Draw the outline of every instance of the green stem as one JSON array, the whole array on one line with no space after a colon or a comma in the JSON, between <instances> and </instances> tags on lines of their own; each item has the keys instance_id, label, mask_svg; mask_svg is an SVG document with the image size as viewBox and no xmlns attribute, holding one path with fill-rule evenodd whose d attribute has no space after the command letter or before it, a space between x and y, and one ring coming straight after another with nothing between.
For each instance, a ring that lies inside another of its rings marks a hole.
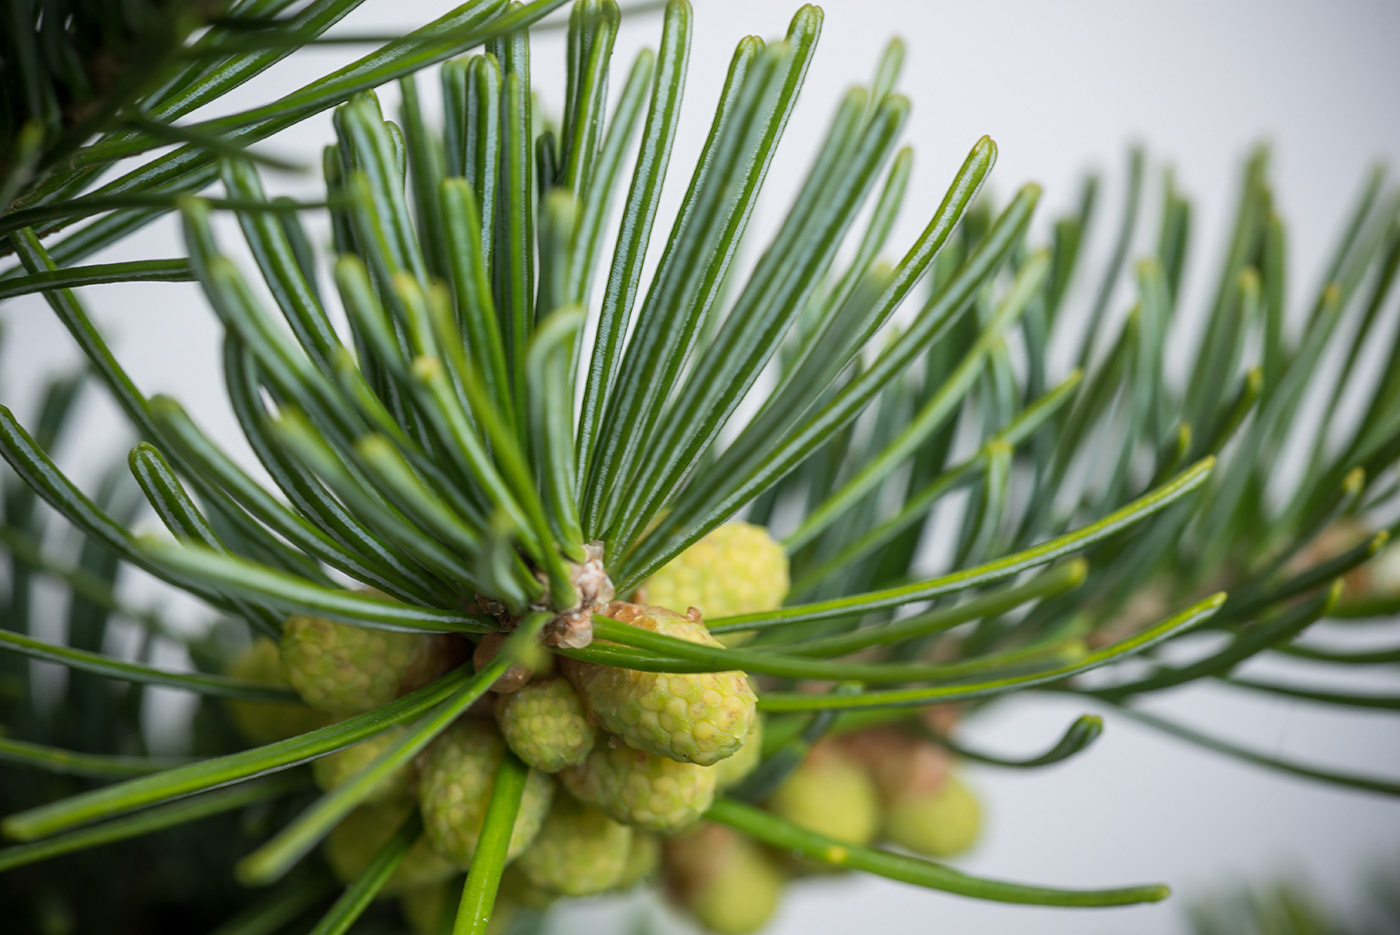
<instances>
[{"instance_id":1,"label":"green stem","mask_svg":"<svg viewBox=\"0 0 1400 935\"><path fill-rule=\"evenodd\" d=\"M422 824L419 814L414 809L390 839L379 850L351 886L350 885L311 931L309 935L343 935L356 921L387 882L421 834Z\"/></svg>"},{"instance_id":2,"label":"green stem","mask_svg":"<svg viewBox=\"0 0 1400 935\"><path fill-rule=\"evenodd\" d=\"M1095 522L1026 550L947 575L897 587L831 600L791 606L779 610L716 618L712 631L752 630L851 615L929 599L1002 579L1084 548L1150 516L1201 486L1210 475L1216 459L1208 456L1163 485Z\"/></svg>"},{"instance_id":3,"label":"green stem","mask_svg":"<svg viewBox=\"0 0 1400 935\"><path fill-rule=\"evenodd\" d=\"M467 876L453 929L453 935L483 935L487 933L502 873L508 858L509 846L529 773L528 768L508 750L496 773L492 791L477 847Z\"/></svg>"},{"instance_id":4,"label":"green stem","mask_svg":"<svg viewBox=\"0 0 1400 935\"><path fill-rule=\"evenodd\" d=\"M1400 782L1365 776L1359 776L1329 771L1256 752L1204 734L1139 710L1117 704L1116 709L1125 716L1176 738L1241 761L1331 785L1379 793L1392 796L1400 796Z\"/></svg>"},{"instance_id":5,"label":"green stem","mask_svg":"<svg viewBox=\"0 0 1400 935\"><path fill-rule=\"evenodd\" d=\"M128 282L174 282L191 281L195 278L185 259L160 259L107 264L97 264L29 274L0 282L0 301L26 294L98 284Z\"/></svg>"},{"instance_id":6,"label":"green stem","mask_svg":"<svg viewBox=\"0 0 1400 935\"><path fill-rule=\"evenodd\" d=\"M24 844L0 850L0 872L65 854L132 838L281 796L288 792L303 788L307 785L307 776L287 776L263 781L249 782L230 789L217 791L185 801L170 804L89 828L82 829L42 841Z\"/></svg>"},{"instance_id":7,"label":"green stem","mask_svg":"<svg viewBox=\"0 0 1400 935\"><path fill-rule=\"evenodd\" d=\"M910 728L947 749L959 758L1006 768L1036 768L1058 763L1083 751L1098 739L1103 731L1103 722L1100 716L1085 714L1076 719L1053 746L1044 752L1030 757L1010 758L977 751L961 744L934 730L920 719L910 720Z\"/></svg>"},{"instance_id":8,"label":"green stem","mask_svg":"<svg viewBox=\"0 0 1400 935\"><path fill-rule=\"evenodd\" d=\"M1239 688L1336 706L1369 708L1375 710L1400 710L1400 695L1371 695L1340 692L1286 685L1264 681L1231 677L1222 680L1225 684Z\"/></svg>"},{"instance_id":9,"label":"green stem","mask_svg":"<svg viewBox=\"0 0 1400 935\"><path fill-rule=\"evenodd\" d=\"M1083 558L1076 558L1014 586L987 593L958 605L929 611L881 625L827 637L803 640L784 647L792 654L813 657L833 657L875 646L884 646L945 631L970 620L1002 614L1031 601L1053 597L1080 586L1088 574L1088 564Z\"/></svg>"},{"instance_id":10,"label":"green stem","mask_svg":"<svg viewBox=\"0 0 1400 935\"><path fill-rule=\"evenodd\" d=\"M246 884L264 884L280 878L342 819L396 771L403 768L486 692L499 676L524 653L526 646L533 645L550 615L537 613L526 618L492 661L463 683L446 699L406 731L367 766L323 796L288 824L268 842L241 861L237 868L239 878Z\"/></svg>"},{"instance_id":11,"label":"green stem","mask_svg":"<svg viewBox=\"0 0 1400 935\"><path fill-rule=\"evenodd\" d=\"M154 684L186 690L206 695L266 702L295 702L299 699L290 689L216 675L174 672L114 659L101 654L52 644L0 629L0 651L8 650L27 656L115 679L145 684Z\"/></svg>"},{"instance_id":12,"label":"green stem","mask_svg":"<svg viewBox=\"0 0 1400 935\"><path fill-rule=\"evenodd\" d=\"M794 852L837 868L861 870L895 880L959 895L999 902L1062 907L1096 907L1121 906L1160 901L1170 894L1169 888L1160 884L1101 890L1071 890L1025 885L974 877L933 862L909 856L844 843L794 825L758 808L722 797L712 805L706 817L785 852Z\"/></svg>"},{"instance_id":13,"label":"green stem","mask_svg":"<svg viewBox=\"0 0 1400 935\"><path fill-rule=\"evenodd\" d=\"M1224 593L1213 596L1128 639L1091 653L1077 662L1046 671L1010 676L979 683L870 692L855 696L815 695L797 692L764 694L759 700L759 709L771 712L812 711L839 708L851 709L885 707L921 706L986 697L1055 683L1137 654L1194 626L1214 614L1225 600Z\"/></svg>"},{"instance_id":14,"label":"green stem","mask_svg":"<svg viewBox=\"0 0 1400 935\"><path fill-rule=\"evenodd\" d=\"M304 763L361 742L408 721L436 707L471 677L461 668L404 697L365 713L282 741L111 785L8 816L0 826L6 835L19 840L31 840L145 806Z\"/></svg>"},{"instance_id":15,"label":"green stem","mask_svg":"<svg viewBox=\"0 0 1400 935\"><path fill-rule=\"evenodd\" d=\"M81 753L0 736L0 760L38 768L54 773L102 778L118 778L147 775L187 764L186 760Z\"/></svg>"},{"instance_id":16,"label":"green stem","mask_svg":"<svg viewBox=\"0 0 1400 935\"><path fill-rule=\"evenodd\" d=\"M595 638L663 654L659 659L648 653L631 654L603 646L565 653L572 657L648 671L680 672L737 670L789 678L880 683L948 680L987 670L1067 654L1079 659L1078 645L1056 635L1049 640L988 655L950 662L928 663L874 662L870 663L818 660L773 654L759 650L731 649L702 645L637 628L596 614L593 619Z\"/></svg>"},{"instance_id":17,"label":"green stem","mask_svg":"<svg viewBox=\"0 0 1400 935\"><path fill-rule=\"evenodd\" d=\"M322 586L246 559L187 544L180 544L158 539L141 539L136 542L137 551L161 566L235 594L281 607L292 613L308 612L366 627L412 632L482 633L495 629L494 622L483 615L448 611L430 607L416 606L369 594Z\"/></svg>"}]
</instances>

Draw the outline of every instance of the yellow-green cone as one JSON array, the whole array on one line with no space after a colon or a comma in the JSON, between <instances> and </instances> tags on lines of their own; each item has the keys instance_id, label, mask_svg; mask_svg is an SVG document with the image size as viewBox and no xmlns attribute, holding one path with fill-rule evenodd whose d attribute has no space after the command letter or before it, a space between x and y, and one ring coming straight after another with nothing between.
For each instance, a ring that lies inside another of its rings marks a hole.
<instances>
[{"instance_id":1,"label":"yellow-green cone","mask_svg":"<svg viewBox=\"0 0 1400 935\"><path fill-rule=\"evenodd\" d=\"M567 766L582 762L594 745L597 731L588 720L582 701L569 681L561 677L530 682L518 691L500 696L496 708L499 725L507 744L527 764L546 773L555 773Z\"/></svg>"},{"instance_id":2,"label":"yellow-green cone","mask_svg":"<svg viewBox=\"0 0 1400 935\"><path fill-rule=\"evenodd\" d=\"M647 602L683 613L691 607L697 607L707 619L773 610L780 607L789 589L789 562L785 551L764 527L734 521L720 526L682 552L644 582L641 588Z\"/></svg>"},{"instance_id":3,"label":"yellow-green cone","mask_svg":"<svg viewBox=\"0 0 1400 935\"><path fill-rule=\"evenodd\" d=\"M947 858L962 854L974 845L981 831L982 817L980 804L966 784L957 776L948 776L937 788L930 790L910 789L887 800L884 813L884 836L892 842L924 856L936 858Z\"/></svg>"},{"instance_id":4,"label":"yellow-green cone","mask_svg":"<svg viewBox=\"0 0 1400 935\"><path fill-rule=\"evenodd\" d=\"M769 921L777 908L784 881L783 873L761 848L728 828L706 823L666 841L664 845L664 860L667 893L676 904L691 914L706 928L721 935L745 935L759 930Z\"/></svg>"},{"instance_id":5,"label":"yellow-green cone","mask_svg":"<svg viewBox=\"0 0 1400 935\"><path fill-rule=\"evenodd\" d=\"M331 831L326 840L324 850L328 861L338 879L347 885L355 880L411 813L412 800L403 799L355 809ZM459 873L459 869L434 849L425 837L420 837L407 853L378 895L386 897L439 883Z\"/></svg>"},{"instance_id":6,"label":"yellow-green cone","mask_svg":"<svg viewBox=\"0 0 1400 935\"><path fill-rule=\"evenodd\" d=\"M227 709L237 731L250 745L259 746L285 739L326 725L329 721L327 715L302 703L265 702L241 700L227 700ZM277 643L265 637L261 637L229 663L226 673L232 677L279 687L291 687L282 670Z\"/></svg>"},{"instance_id":7,"label":"yellow-green cone","mask_svg":"<svg viewBox=\"0 0 1400 935\"><path fill-rule=\"evenodd\" d=\"M474 855L496 774L506 751L505 743L493 722L464 718L459 720L436 740L426 755L420 774L418 792L426 834L439 851L465 869ZM532 769L529 774L508 850L508 860L517 857L538 833L554 792L554 785L549 776Z\"/></svg>"},{"instance_id":8,"label":"yellow-green cone","mask_svg":"<svg viewBox=\"0 0 1400 935\"><path fill-rule=\"evenodd\" d=\"M845 735L836 742L844 756L858 763L872 779L883 805L903 793L933 791L945 781L951 765L950 757L944 749L897 727L876 727Z\"/></svg>"},{"instance_id":9,"label":"yellow-green cone","mask_svg":"<svg viewBox=\"0 0 1400 935\"><path fill-rule=\"evenodd\" d=\"M398 697L415 672L427 665L439 641L429 634L402 633L365 628L314 617L293 616L285 624L281 640L281 655L283 670L289 682L308 705L334 715L345 716L368 711Z\"/></svg>"},{"instance_id":10,"label":"yellow-green cone","mask_svg":"<svg viewBox=\"0 0 1400 935\"><path fill-rule=\"evenodd\" d=\"M760 763L762 756L763 719L758 717L740 749L732 756L720 761L711 768L715 771L717 791L722 792L742 782Z\"/></svg>"},{"instance_id":11,"label":"yellow-green cone","mask_svg":"<svg viewBox=\"0 0 1400 935\"><path fill-rule=\"evenodd\" d=\"M620 892L628 891L645 882L649 882L655 875L660 866L661 852L661 841L657 835L634 829L622 875L614 885L613 890Z\"/></svg>"},{"instance_id":12,"label":"yellow-green cone","mask_svg":"<svg viewBox=\"0 0 1400 935\"><path fill-rule=\"evenodd\" d=\"M665 834L676 832L694 823L712 804L715 791L715 775L712 769L678 761L626 747L599 743L582 765L567 768L558 774L566 789L583 802L596 806L615 820L637 827Z\"/></svg>"},{"instance_id":13,"label":"yellow-green cone","mask_svg":"<svg viewBox=\"0 0 1400 935\"><path fill-rule=\"evenodd\" d=\"M829 744L813 748L805 760L774 793L767 804L772 812L802 827L846 843L865 845L873 841L880 826L879 800L874 783L858 765Z\"/></svg>"},{"instance_id":14,"label":"yellow-green cone","mask_svg":"<svg viewBox=\"0 0 1400 935\"><path fill-rule=\"evenodd\" d=\"M837 744L846 756L861 764L874 782L881 805L881 837L891 842L928 857L944 858L960 854L975 843L981 828L981 808L966 785L952 774L952 761L946 750L899 729L892 727L865 730L843 737Z\"/></svg>"},{"instance_id":15,"label":"yellow-green cone","mask_svg":"<svg viewBox=\"0 0 1400 935\"><path fill-rule=\"evenodd\" d=\"M739 751L756 718L756 697L742 671L681 674L654 673L566 660L562 667L583 698L592 716L606 729L636 749L700 765L711 765ZM688 619L664 608L615 602L601 611L607 616L639 628L703 645L720 646L699 620Z\"/></svg>"},{"instance_id":16,"label":"yellow-green cone","mask_svg":"<svg viewBox=\"0 0 1400 935\"><path fill-rule=\"evenodd\" d=\"M581 897L604 892L616 886L625 871L633 833L632 829L611 819L598 809L580 802L568 794L559 794L555 799L539 835L521 855L516 865L527 880L536 886L567 896Z\"/></svg>"},{"instance_id":17,"label":"yellow-green cone","mask_svg":"<svg viewBox=\"0 0 1400 935\"><path fill-rule=\"evenodd\" d=\"M318 786L327 792L341 784L367 766L396 741L408 728L397 728L383 733L348 748L313 761L313 775ZM412 777L412 768L407 764L388 775L375 786L363 801L373 803L404 795L408 792Z\"/></svg>"}]
</instances>

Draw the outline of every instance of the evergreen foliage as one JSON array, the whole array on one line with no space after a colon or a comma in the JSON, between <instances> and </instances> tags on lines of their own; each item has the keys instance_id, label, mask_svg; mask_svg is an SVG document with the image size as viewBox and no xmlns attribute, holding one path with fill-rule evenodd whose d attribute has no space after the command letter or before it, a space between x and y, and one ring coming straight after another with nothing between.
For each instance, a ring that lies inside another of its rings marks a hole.
<instances>
[{"instance_id":1,"label":"evergreen foliage","mask_svg":"<svg viewBox=\"0 0 1400 935\"><path fill-rule=\"evenodd\" d=\"M813 863L854 869L973 898L1057 906L1119 906L1164 898L1162 884L1075 890L978 878L900 851L837 842L762 807L816 744L889 724L965 759L1029 770L1084 752L1105 727L1086 713L1041 755L1013 761L968 749L936 717L1030 690L1076 694L1218 753L1333 785L1396 796L1400 783L1232 746L1134 708L1137 700L1199 678L1322 704L1394 709L1397 699L1233 676L1251 656L1280 652L1332 673L1398 658L1400 649L1355 654L1301 638L1318 619L1387 617L1400 609L1400 581L1382 563L1400 479L1400 351L1393 288L1400 261L1400 203L1380 169L1366 179L1313 294L1300 297L1261 149L1246 164L1230 240L1198 335L1178 299L1192 236L1192 205L1166 176L1153 257L1128 264L1128 244L1143 222L1146 157L1132 153L1126 210L1105 263L1083 256L1099 181L1039 244L1027 233L1041 192L1029 184L998 205L982 191L997 157L991 139L977 140L913 243L889 243L913 162L898 140L910 105L895 90L903 47L892 43L870 81L837 101L826 136L772 237L755 243L749 223L812 58L824 17L803 6L783 39L739 42L717 101L686 101L686 114L714 113L696 165L671 165L689 54L691 5L666 2L657 46L612 72L621 14L615 0L578 0L567 15L568 79L558 120L540 110L531 82L529 29L565 2L477 0L276 101L218 119L182 119L326 33L358 0L92 3L3 0L0 226L14 263L0 275L0 298L40 292L89 360L85 373L52 380L36 413L0 411L5 577L0 651L0 813L0 917L31 917L37 930L268 932L393 924L372 899L413 851L421 828L411 814L344 892L309 853L516 667L540 672L543 657L652 673L746 673L764 719L761 763L708 809L707 820ZM259 636L277 640L291 615L410 635L433 654L385 705L245 750L225 703L297 704L287 685L224 674L236 652ZM263 471L249 474L174 398L145 395L111 352L73 287L143 279L196 279L221 325L227 398ZM788 557L791 587L783 607L703 620L717 639L683 639L630 624L612 605L722 524L737 518L770 529ZM452 932L484 932L501 880L528 770L508 751L500 760ZM115 398L141 441L91 494L54 463L69 415L89 382ZM303 205L266 196L254 143L332 107L336 138L324 151L325 202ZM201 696L188 760L152 757L140 726L154 684ZM199 638L122 598L121 573L130 565L202 600L220 622ZM178 215L188 256L85 266L89 256L169 212ZM372 737L383 752L321 794L306 765ZM36 636L35 585L48 579L67 589L64 643ZM233 263L213 213L234 215L255 267ZM315 250L298 215L329 211L334 255ZM57 702L43 700L34 658L68 667ZM430 68L443 89L443 114L425 114L418 85ZM939 535L953 544L945 569L920 563L920 544ZM1368 342L1392 344L1379 375L1354 366ZM186 647L189 672L152 664L157 648ZM171 536L135 536L132 520L149 507ZM1166 373L1166 347L1191 347L1185 380ZM676 218L658 217L663 184L685 190ZM394 81L403 103L389 120L373 90ZM141 634L134 654L116 650L118 620ZM1285 484L1275 468L1301 450L1306 467ZM1321 429L1300 419L1306 399L1323 400ZM494 633L509 634L495 654L465 660ZM1101 285L1082 308L1069 287L1087 279ZM1110 306L1123 279L1133 287L1126 316ZM61 878L40 862L68 853Z\"/></svg>"}]
</instances>

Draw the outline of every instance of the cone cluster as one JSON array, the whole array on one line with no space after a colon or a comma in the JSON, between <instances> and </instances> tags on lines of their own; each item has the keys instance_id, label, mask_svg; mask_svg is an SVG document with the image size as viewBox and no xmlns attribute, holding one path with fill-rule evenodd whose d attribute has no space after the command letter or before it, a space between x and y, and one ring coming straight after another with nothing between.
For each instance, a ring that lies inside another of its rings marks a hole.
<instances>
[{"instance_id":1,"label":"cone cluster","mask_svg":"<svg viewBox=\"0 0 1400 935\"><path fill-rule=\"evenodd\" d=\"M498 769L509 752L529 767L498 900L499 920L515 908L543 910L559 900L622 891L658 876L671 902L708 930L731 935L758 931L771 919L789 882L833 869L809 858L773 851L727 828L701 821L718 792L741 783L760 763L763 736L754 692L743 672L669 673L641 671L545 655L514 666L492 685L491 693L435 739L416 761L387 776L326 840L326 856L338 878L351 883L416 808L425 829L380 894L399 899L407 924L424 935L450 930L462 876L473 860ZM942 748L898 727L879 727L819 742L768 797L764 807L792 823L847 845L889 845L937 860L956 856L974 845L982 824L980 806ZM230 671L245 679L295 687L304 705L234 702L232 719L250 742L265 743L385 704L470 655L478 668L488 663L505 642L494 634L474 647L453 646L439 636L373 631L313 617L289 619L280 647L264 639L236 661ZM788 584L780 547L761 529L734 524L718 529L644 584L635 597L668 600L671 606L615 601L595 612L649 632L704 646L722 645L707 629L699 601L707 601L730 616L778 607ZM402 727L315 761L314 777L324 789L334 788L370 764L401 735ZM934 711L940 731L955 713Z\"/></svg>"},{"instance_id":2,"label":"cone cluster","mask_svg":"<svg viewBox=\"0 0 1400 935\"><path fill-rule=\"evenodd\" d=\"M945 751L936 745L896 728L877 728L819 743L769 797L764 807L792 823L845 844L890 846L937 860L958 856L974 846L982 825L980 806ZM703 822L688 831L664 840L663 877L668 899L705 928L723 935L743 935L761 930L778 910L785 887L797 879L836 872L829 864L764 847L723 826Z\"/></svg>"},{"instance_id":3,"label":"cone cluster","mask_svg":"<svg viewBox=\"0 0 1400 935\"><path fill-rule=\"evenodd\" d=\"M512 666L483 700L443 732L412 762L384 779L327 839L324 851L333 870L344 883L352 882L415 809L424 831L379 895L399 899L406 922L417 932L437 933L455 911L461 875L472 864L498 768L508 753L518 757L530 770L509 846L499 906L544 909L559 899L628 890L656 875L664 851L697 825L719 790L740 781L758 764L761 741L755 694L743 672L655 673L545 656ZM235 724L250 743L264 743L378 707L420 686L469 656L478 669L499 652L504 640L493 634L472 647L461 638L375 630L301 615L286 621L280 646L264 639L234 665L239 677L292 687L304 703L232 708ZM702 604L715 603L724 615L776 608L787 590L786 559L764 530L739 524L721 529L678 558L683 574L666 567L635 595L664 594L673 606L614 601L594 611L639 629L702 645L721 647L702 621ZM330 790L368 766L401 735L402 727L320 759L312 766L318 785ZM767 856L755 850L750 864L760 867ZM735 848L755 848L743 839Z\"/></svg>"},{"instance_id":4,"label":"cone cluster","mask_svg":"<svg viewBox=\"0 0 1400 935\"><path fill-rule=\"evenodd\" d=\"M438 736L417 759L384 778L327 839L324 852L335 874L349 884L416 809L424 830L379 895L398 899L408 926L425 935L449 931L462 879L475 854L497 771L508 754L518 757L530 770L509 845L497 915L500 926L514 908L544 910L559 900L622 891L659 876L672 903L710 931L736 934L760 930L776 912L788 881L830 869L807 858L773 852L733 831L701 820L718 792L740 783L759 765L763 738L754 692L744 672L668 673L641 671L545 655L511 666L482 701ZM897 728L875 728L819 743L770 795L764 806L788 821L843 843L869 845L882 842L933 858L952 857L973 845L981 825L980 808L942 749ZM231 702L232 720L250 743L266 743L381 706L470 656L478 668L490 662L505 641L496 634L472 647L456 637L377 631L305 616L288 620L280 646L263 639L233 663L231 673L245 679L294 687L304 704ZM703 621L708 606L730 616L777 608L786 594L787 570L781 548L759 527L731 524L706 537L645 583L634 597L667 604L613 601L594 611L632 627L702 646L721 646ZM317 783L328 791L362 771L402 735L400 727L318 760L312 766Z\"/></svg>"}]
</instances>

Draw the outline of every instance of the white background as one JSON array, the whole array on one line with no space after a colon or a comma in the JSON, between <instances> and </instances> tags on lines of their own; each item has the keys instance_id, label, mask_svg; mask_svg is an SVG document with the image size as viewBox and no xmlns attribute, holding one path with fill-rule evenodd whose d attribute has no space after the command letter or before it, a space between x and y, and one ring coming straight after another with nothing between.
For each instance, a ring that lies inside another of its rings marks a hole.
<instances>
[{"instance_id":1,"label":"white background","mask_svg":"<svg viewBox=\"0 0 1400 935\"><path fill-rule=\"evenodd\" d=\"M918 150L908 204L892 244L907 243L927 219L968 148L984 132L1000 144L992 189L1003 198L1028 179L1045 186L1039 222L1072 206L1085 168L1105 170L1107 217L1115 217L1128 142L1143 140L1153 157L1153 180L1168 161L1197 205L1189 302L1208 289L1242 156L1260 138L1273 141L1275 190L1290 231L1295 305L1311 294L1322 258L1365 168L1377 159L1400 164L1400 126L1393 97L1400 86L1400 3L1031 2L927 3L892 0L832 0L818 57L770 178L770 199L756 220L760 232L772 226L843 88L867 78L886 39L898 33L909 52L900 88L915 102L906 137ZM990 813L985 841L964 869L1007 879L1078 886L1167 881L1178 897L1162 906L1085 913L988 905L860 879L796 889L771 930L782 935L876 931L889 935L920 932L1167 933L1184 931L1182 903L1221 886L1299 869L1342 905L1354 899L1357 874L1376 861L1400 856L1400 804L1377 796L1331 790L1221 760L1110 717L1108 733L1088 754L1045 772L971 770ZM211 431L232 441L232 424L219 397L214 321L192 286L157 284L88 289L86 298L145 392L176 392ZM1205 685L1164 698L1158 709L1270 753L1400 778L1400 723L1372 714L1318 713L1279 699L1259 700ZM707 123L732 46L743 33L778 36L795 6L788 0L696 0L692 72L671 183L671 208ZM67 338L38 300L8 303L2 373L5 401L25 417L37 376L75 358ZM1037 696L1008 702L967 727L966 741L1005 753L1027 753L1047 746L1085 705ZM88 406L63 464L90 481L125 434L105 400ZM250 85L220 109L243 108L305 82L349 57L344 48L305 55ZM347 28L402 31L448 9L438 0L369 0ZM544 105L557 109L562 87L562 43L558 33L537 40L533 58ZM323 116L275 140L268 151L310 158L331 135ZM162 224L102 259L173 256L179 249L173 228ZM641 44L654 44L659 17L647 14L624 26L616 72ZM603 904L567 918L558 931L613 930L616 912ZM314 197L315 179L276 179L278 189ZM1108 224L1099 224L1091 257L1103 258ZM1396 689L1380 676L1361 684Z\"/></svg>"}]
</instances>

